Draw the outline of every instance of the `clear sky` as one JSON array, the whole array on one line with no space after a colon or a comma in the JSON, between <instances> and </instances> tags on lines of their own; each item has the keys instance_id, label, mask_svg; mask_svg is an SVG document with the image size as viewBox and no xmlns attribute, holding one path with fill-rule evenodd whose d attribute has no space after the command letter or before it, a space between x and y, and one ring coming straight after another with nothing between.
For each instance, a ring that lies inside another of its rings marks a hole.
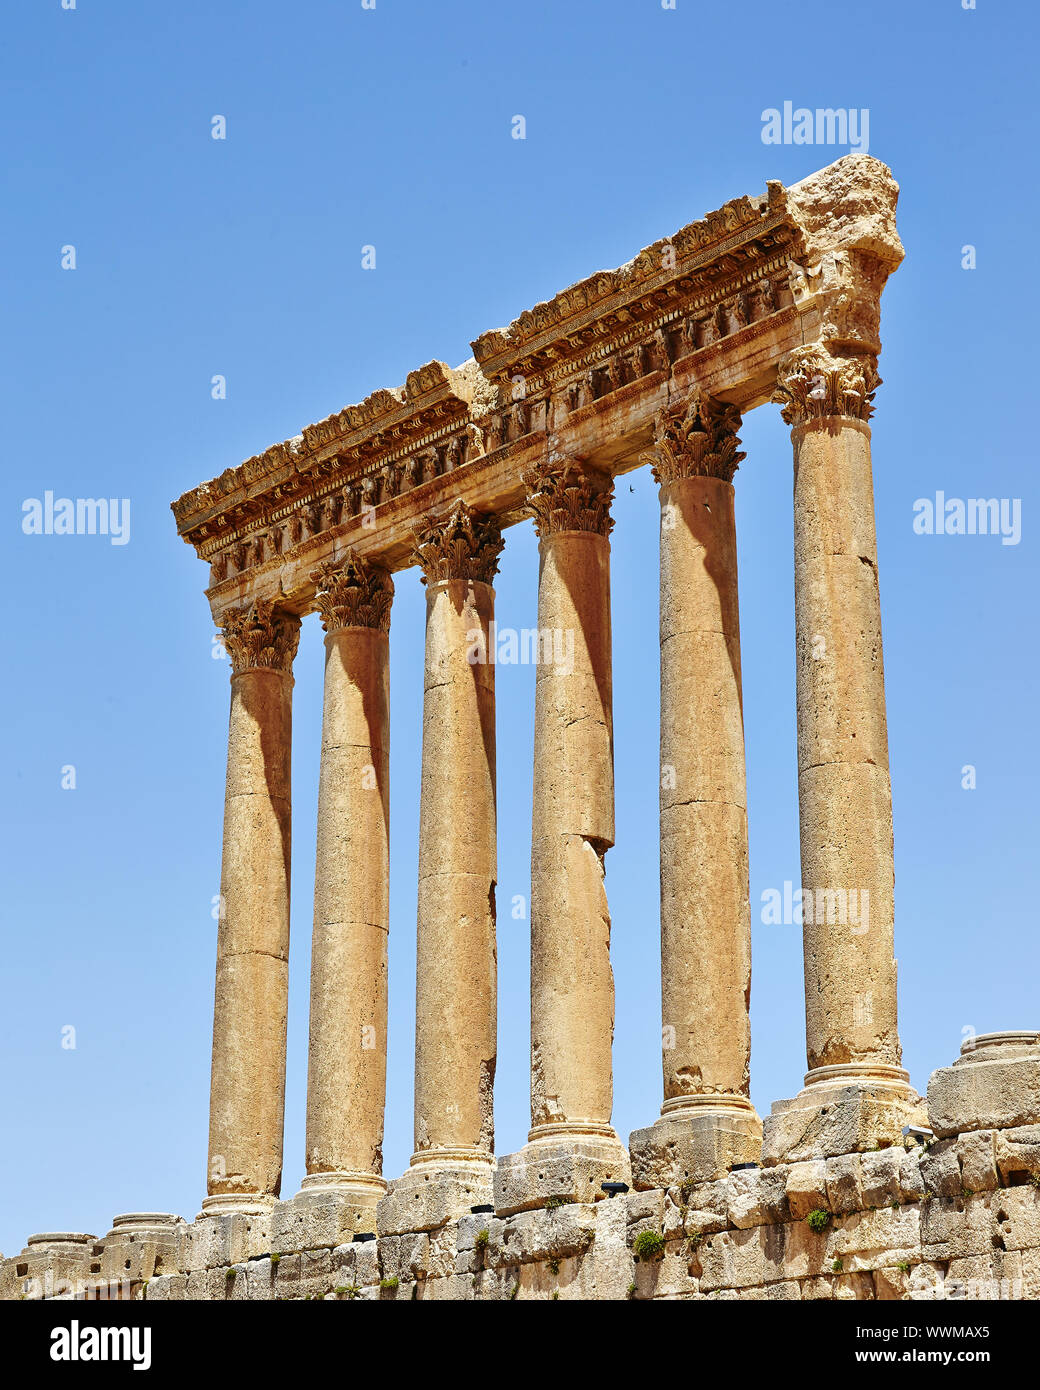
<instances>
[{"instance_id":1,"label":"clear sky","mask_svg":"<svg viewBox=\"0 0 1040 1390\"><path fill-rule=\"evenodd\" d=\"M906 260L885 291L874 456L896 839L896 933L904 1058L918 1087L957 1055L964 1031L1036 1026L1038 810L1035 370L1037 298L1026 233L1037 224L1034 87L1038 8L1027 0L946 0L714 4L652 0L441 0L304 0L36 1L5 16L2 219L4 451L0 500L5 566L3 991L0 1003L0 1250L14 1254L33 1230L106 1231L118 1211L171 1210L193 1218L203 1196L229 666L213 658L204 566L177 536L168 503L183 491L434 358L463 362L473 336L773 177L791 183L847 152L846 147L763 144L763 109L801 106L869 109L869 147L897 177ZM805 1066L800 929L760 923L762 892L799 880L794 685L791 448L775 405L747 417L737 493L753 908L753 1096L761 1112L798 1089ZM615 1124L623 1135L657 1117L660 1103L657 845L657 494L645 468L620 483L613 539L617 844L607 857L616 977ZM392 631L392 882L390 1058L384 1170L397 1176L411 1154L415 903L424 600L415 570L399 576ZM499 1153L523 1143L528 1119L528 930L506 907L529 889L533 668L499 667L500 1041L496 1104ZM316 617L308 618L295 668L293 922L284 1195L302 1178L310 929L323 651ZM130 498L130 538L22 534L23 502L55 496ZM1021 499L1021 537L916 535L913 503L935 495ZM530 522L509 530L497 590L500 623L535 624L536 547ZM361 269L364 244L377 247L376 270ZM211 399L213 376L226 377L227 399ZM226 140L211 139L213 116L226 118ZM526 117L526 140L511 138L513 116Z\"/></svg>"}]
</instances>

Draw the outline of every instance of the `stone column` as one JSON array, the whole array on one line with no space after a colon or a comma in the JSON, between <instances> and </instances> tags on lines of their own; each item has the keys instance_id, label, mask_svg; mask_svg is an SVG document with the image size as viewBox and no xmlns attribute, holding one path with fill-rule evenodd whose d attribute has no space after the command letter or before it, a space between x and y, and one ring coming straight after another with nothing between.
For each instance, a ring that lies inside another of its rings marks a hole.
<instances>
[{"instance_id":1,"label":"stone column","mask_svg":"<svg viewBox=\"0 0 1040 1390\"><path fill-rule=\"evenodd\" d=\"M777 395L794 444L795 594L799 776L807 1055L805 1090L792 1101L777 1102L766 1124L766 1154L772 1159L861 1149L899 1138L912 1095L902 1061L897 1025L893 914L893 838L869 421L879 380L873 355L835 356L818 346L797 349L780 364Z\"/></svg>"},{"instance_id":2,"label":"stone column","mask_svg":"<svg viewBox=\"0 0 1040 1390\"><path fill-rule=\"evenodd\" d=\"M735 406L697 395L663 411L656 421L652 468L661 493L660 621L661 663L660 783L663 1108L657 1123L630 1136L634 1186L652 1188L715 1179L735 1164L760 1159L762 1126L749 1098L751 946L747 828L733 475L744 455L738 451L740 415Z\"/></svg>"},{"instance_id":3,"label":"stone column","mask_svg":"<svg viewBox=\"0 0 1040 1390\"><path fill-rule=\"evenodd\" d=\"M544 1204L548 1198L589 1201L603 1197L603 1181L629 1181L628 1155L611 1126L614 987L609 953L610 921L604 884L604 857L614 840L612 691L609 570L611 477L576 460L561 464L550 463L524 478L540 544L538 607L539 648L536 677L531 900L531 1128L526 1148L499 1161L495 1186L496 1208L502 1215Z\"/></svg>"},{"instance_id":4,"label":"stone column","mask_svg":"<svg viewBox=\"0 0 1040 1390\"><path fill-rule=\"evenodd\" d=\"M306 1167L300 1198L315 1192L335 1196L340 1230L375 1230L375 1206L388 1187L381 1175L387 1044L387 942L389 926L389 623L394 586L388 570L350 553L344 561L326 564L313 575L318 610L327 635L317 835L306 1134Z\"/></svg>"},{"instance_id":5,"label":"stone column","mask_svg":"<svg viewBox=\"0 0 1040 1390\"><path fill-rule=\"evenodd\" d=\"M457 503L445 519L428 519L415 535L415 553L427 590L417 940L415 1104L415 1151L408 1169L379 1207L379 1234L432 1229L491 1200L493 1166L493 1086L497 1056L496 997L496 772L492 581L503 544L498 521Z\"/></svg>"},{"instance_id":6,"label":"stone column","mask_svg":"<svg viewBox=\"0 0 1040 1390\"><path fill-rule=\"evenodd\" d=\"M224 644L231 660L231 697L215 998L210 1118L208 1195L203 1204L203 1215L264 1211L273 1205L281 1187L288 975L290 863L290 785L292 665L299 639L300 619L259 600L224 619Z\"/></svg>"}]
</instances>

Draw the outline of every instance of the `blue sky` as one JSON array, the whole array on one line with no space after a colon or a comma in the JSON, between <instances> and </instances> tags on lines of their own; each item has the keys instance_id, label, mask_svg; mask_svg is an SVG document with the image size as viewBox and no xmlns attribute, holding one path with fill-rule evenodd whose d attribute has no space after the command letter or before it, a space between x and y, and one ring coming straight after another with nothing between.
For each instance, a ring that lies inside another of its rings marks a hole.
<instances>
[{"instance_id":1,"label":"blue sky","mask_svg":"<svg viewBox=\"0 0 1040 1390\"><path fill-rule=\"evenodd\" d=\"M204 1192L212 995L228 694L228 664L212 658L205 568L177 536L168 503L184 490L435 357L459 364L475 335L740 194L799 179L845 152L838 147L763 145L761 111L784 104L870 109L870 151L890 164L902 188L898 220L908 257L885 291L874 456L896 839L896 932L904 1058L918 1087L956 1056L964 1031L1036 1026L1037 703L1034 386L1036 283L1025 241L1037 218L1033 102L1037 12L1030 3L903 3L710 6L690 0L531 0L527 3L305 0L291 7L268 1L38 0L4 19L3 390L6 439L1 498L8 664L2 688L4 900L0 1057L0 1249L10 1255L37 1229L106 1230L117 1211L197 1212ZM737 494L754 935L752 1094L760 1110L798 1090L805 1065L800 931L758 921L762 891L798 880L790 441L774 405L747 417ZM617 844L607 858L617 990L614 1121L622 1135L655 1119L660 1102L657 864L657 498L645 468L620 483L613 539ZM392 888L390 1053L385 1172L398 1175L411 1153L415 911L424 598L414 570L398 577L392 636ZM322 672L321 631L310 617L295 668L293 922L284 1194L302 1177L310 927ZM533 669L499 667L500 905L529 890ZM528 1119L528 928L501 910L498 1151L522 1144ZM22 534L22 503L46 492L131 499L131 540ZM1022 540L914 534L913 502L935 495L1022 499ZM532 526L510 529L497 588L500 624L534 625L537 565ZM377 270L361 270L362 245L377 246ZM227 377L227 400L210 399L213 375ZM209 138L215 114L227 118L227 140ZM511 139L513 115L526 116L527 140ZM977 768L977 789L961 789L963 765ZM962 270L963 245L976 246L977 269ZM60 268L65 245L76 246L76 270Z\"/></svg>"}]
</instances>

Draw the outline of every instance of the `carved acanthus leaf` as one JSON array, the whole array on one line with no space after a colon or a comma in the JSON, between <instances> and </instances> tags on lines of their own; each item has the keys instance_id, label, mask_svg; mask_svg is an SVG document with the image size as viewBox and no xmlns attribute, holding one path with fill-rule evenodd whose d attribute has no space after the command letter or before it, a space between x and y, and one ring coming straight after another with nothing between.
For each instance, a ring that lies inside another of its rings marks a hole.
<instances>
[{"instance_id":1,"label":"carved acanthus leaf","mask_svg":"<svg viewBox=\"0 0 1040 1390\"><path fill-rule=\"evenodd\" d=\"M834 357L819 346L809 346L796 349L783 358L779 366L777 388L771 400L782 405L781 416L791 426L829 417L845 417L867 422L873 413L873 397L881 382L873 356Z\"/></svg>"},{"instance_id":2,"label":"carved acanthus leaf","mask_svg":"<svg viewBox=\"0 0 1040 1390\"><path fill-rule=\"evenodd\" d=\"M498 568L498 558L504 546L500 524L496 516L476 512L459 500L446 517L438 518L428 516L414 532L413 560L422 568L423 583L434 583L447 580L465 580L492 583Z\"/></svg>"},{"instance_id":3,"label":"carved acanthus leaf","mask_svg":"<svg viewBox=\"0 0 1040 1390\"><path fill-rule=\"evenodd\" d=\"M545 463L522 475L522 480L528 492L527 507L534 518L536 531L540 538L567 531L593 532L608 536L615 525L609 511L614 493L613 479L609 475L588 467L580 460L572 459L562 463Z\"/></svg>"},{"instance_id":4,"label":"carved acanthus leaf","mask_svg":"<svg viewBox=\"0 0 1040 1390\"><path fill-rule=\"evenodd\" d=\"M394 585L391 575L384 567L366 560L351 550L341 562L326 562L310 575L316 587L315 600L325 632L332 632L349 627L366 627L389 631Z\"/></svg>"},{"instance_id":5,"label":"carved acanthus leaf","mask_svg":"<svg viewBox=\"0 0 1040 1390\"><path fill-rule=\"evenodd\" d=\"M223 619L223 640L232 664L233 674L263 668L290 672L299 643L300 619L295 615L276 608L271 600L256 600L251 606L229 612Z\"/></svg>"},{"instance_id":6,"label":"carved acanthus leaf","mask_svg":"<svg viewBox=\"0 0 1040 1390\"><path fill-rule=\"evenodd\" d=\"M655 444L646 456L655 479L660 485L692 477L714 477L730 483L740 463L746 456L738 447L740 442L737 433L741 425L741 414L736 406L702 393L696 393L687 399L665 408L655 418Z\"/></svg>"}]
</instances>

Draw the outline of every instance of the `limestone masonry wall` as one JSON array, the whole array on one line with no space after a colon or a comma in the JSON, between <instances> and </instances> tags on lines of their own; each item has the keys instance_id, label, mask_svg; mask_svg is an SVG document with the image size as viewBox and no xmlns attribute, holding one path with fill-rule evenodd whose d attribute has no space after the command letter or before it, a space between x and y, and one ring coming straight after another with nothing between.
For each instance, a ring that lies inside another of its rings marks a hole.
<instances>
[{"instance_id":1,"label":"limestone masonry wall","mask_svg":"<svg viewBox=\"0 0 1040 1390\"><path fill-rule=\"evenodd\" d=\"M24 1252L0 1265L0 1298L175 1300L648 1299L1040 1299L1040 1034L991 1034L968 1043L958 1062L933 1074L927 1096L932 1133L881 1148L760 1167L738 1168L719 1179L546 1205L501 1218L484 1210L398 1235L349 1230L355 1207L336 1192L306 1191L263 1214L206 1215L191 1223L161 1213L119 1217L105 1239L70 1233L32 1236Z\"/></svg>"}]
</instances>

